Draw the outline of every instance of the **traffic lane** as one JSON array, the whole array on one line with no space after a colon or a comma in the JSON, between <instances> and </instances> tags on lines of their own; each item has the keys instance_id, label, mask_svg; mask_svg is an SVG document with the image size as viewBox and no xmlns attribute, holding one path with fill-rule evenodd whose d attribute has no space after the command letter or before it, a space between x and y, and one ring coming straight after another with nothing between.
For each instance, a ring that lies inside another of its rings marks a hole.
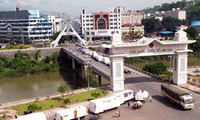
<instances>
[{"instance_id":1,"label":"traffic lane","mask_svg":"<svg viewBox=\"0 0 200 120\"><path fill-rule=\"evenodd\" d=\"M148 79L145 77L135 77L131 79L126 80L126 85L125 85L127 89L139 90L144 89L142 90L147 90L152 97L153 98L153 102L149 105L146 107L146 103L142 109L145 108L149 109L149 111L147 110L146 109L144 118L145 117L151 116L152 112L148 112L150 111L154 111L157 115L159 115L163 118L171 119L176 120L180 120L180 118L184 120L189 120L192 118L195 120L196 118L197 120L199 116L200 118L200 115L198 111L195 110L197 109L187 110L180 110L180 109L177 105L173 104L170 102L165 100L163 96L160 93L160 85L163 83L156 80ZM162 113L168 113L168 115L164 114ZM192 115L194 117L188 117ZM154 117L156 117L155 115Z\"/></svg>"},{"instance_id":2,"label":"traffic lane","mask_svg":"<svg viewBox=\"0 0 200 120\"><path fill-rule=\"evenodd\" d=\"M135 84L135 86L134 86L136 90L134 91L138 91L142 89L145 90L147 90L148 91L150 95L156 99L160 100L159 97L159 96L163 96L160 93L160 88L161 84L165 83L163 82L158 81L160 80L154 80L149 78L143 77L135 77L132 79L127 79L125 83L125 85L126 83L128 87L130 83L131 84ZM179 87L179 89L181 89L189 93L191 93L195 101L195 107L193 109L198 112L200 112L200 94L195 93L189 90L182 88Z\"/></svg>"}]
</instances>

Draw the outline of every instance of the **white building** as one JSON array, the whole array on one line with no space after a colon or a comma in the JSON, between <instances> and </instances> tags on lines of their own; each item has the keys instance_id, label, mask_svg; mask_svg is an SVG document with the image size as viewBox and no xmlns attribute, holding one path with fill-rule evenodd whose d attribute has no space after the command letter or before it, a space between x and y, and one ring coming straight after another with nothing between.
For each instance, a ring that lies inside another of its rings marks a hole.
<instances>
[{"instance_id":1,"label":"white building","mask_svg":"<svg viewBox=\"0 0 200 120\"><path fill-rule=\"evenodd\" d=\"M0 39L6 40L10 40L14 38L17 38L25 41L26 42L31 41L29 40L43 39L47 37L51 37L53 34L53 27L52 23L47 21L48 20L44 18L40 18L40 15L39 10L19 10L19 6L17 6L16 9L16 11L1 11L0 14Z\"/></svg>"},{"instance_id":2,"label":"white building","mask_svg":"<svg viewBox=\"0 0 200 120\"><path fill-rule=\"evenodd\" d=\"M146 18L145 17L145 13L143 12L127 11L129 12L123 12L121 16L122 25L123 24L137 24L135 23L140 24L141 24L142 19Z\"/></svg>"},{"instance_id":3,"label":"white building","mask_svg":"<svg viewBox=\"0 0 200 120\"><path fill-rule=\"evenodd\" d=\"M59 18L53 15L49 15L45 16L45 19L47 19L49 23L50 21L53 25L53 33L55 33L61 31L64 27L65 24L63 19L61 18Z\"/></svg>"},{"instance_id":4,"label":"white building","mask_svg":"<svg viewBox=\"0 0 200 120\"><path fill-rule=\"evenodd\" d=\"M107 12L99 12L87 14L85 10L83 9L81 13L81 33L84 34L84 38L87 40L110 40L111 37L113 32L116 32L121 33L121 12L122 8L120 7L114 8L114 9L110 7L109 10L111 11Z\"/></svg>"},{"instance_id":5,"label":"white building","mask_svg":"<svg viewBox=\"0 0 200 120\"><path fill-rule=\"evenodd\" d=\"M165 17L171 17L176 18L180 20L186 20L186 11L184 10L179 9L181 8L174 9L176 8L171 9L173 10L167 11L166 10Z\"/></svg>"}]
</instances>

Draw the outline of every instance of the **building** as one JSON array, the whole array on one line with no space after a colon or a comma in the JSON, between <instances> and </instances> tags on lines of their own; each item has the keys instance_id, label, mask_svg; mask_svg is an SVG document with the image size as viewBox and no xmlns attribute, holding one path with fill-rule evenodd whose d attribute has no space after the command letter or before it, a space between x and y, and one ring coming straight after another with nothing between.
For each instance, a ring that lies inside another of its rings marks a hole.
<instances>
[{"instance_id":1,"label":"building","mask_svg":"<svg viewBox=\"0 0 200 120\"><path fill-rule=\"evenodd\" d=\"M146 18L145 17L145 13L143 12L127 11L129 12L123 12L121 16L121 20L122 24L135 24L136 23L141 24L142 19Z\"/></svg>"},{"instance_id":2,"label":"building","mask_svg":"<svg viewBox=\"0 0 200 120\"><path fill-rule=\"evenodd\" d=\"M161 22L163 19L164 16L165 18L165 11L156 11L154 15L155 17L155 19L159 19Z\"/></svg>"},{"instance_id":3,"label":"building","mask_svg":"<svg viewBox=\"0 0 200 120\"><path fill-rule=\"evenodd\" d=\"M111 11L107 12L99 12L87 14L85 10L83 9L81 12L81 33L84 34L84 39L88 40L110 40L113 32L116 32L121 33L121 12L122 8L120 7L116 7L118 8L110 9L112 8L108 9Z\"/></svg>"},{"instance_id":4,"label":"building","mask_svg":"<svg viewBox=\"0 0 200 120\"><path fill-rule=\"evenodd\" d=\"M140 24L136 24L138 23L134 24L122 24L122 34L130 34L143 35L144 33L144 25Z\"/></svg>"},{"instance_id":5,"label":"building","mask_svg":"<svg viewBox=\"0 0 200 120\"><path fill-rule=\"evenodd\" d=\"M43 17L48 20L48 22L52 23L53 27L53 33L55 33L61 31L64 27L65 23L63 19L55 16L53 15L48 15Z\"/></svg>"},{"instance_id":6,"label":"building","mask_svg":"<svg viewBox=\"0 0 200 120\"><path fill-rule=\"evenodd\" d=\"M40 15L39 10L19 10L19 6L16 6L16 11L1 11L0 14L0 39L6 40L10 40L14 38L16 39L20 39L24 42L30 42L30 40L45 39L43 38L51 37L53 34L53 26L52 22L48 22L48 20L44 18L41 18Z\"/></svg>"},{"instance_id":7,"label":"building","mask_svg":"<svg viewBox=\"0 0 200 120\"><path fill-rule=\"evenodd\" d=\"M167 11L166 10L165 17L171 17L181 20L186 20L186 11L184 10L179 9L181 8L174 9L176 8L171 9L173 10Z\"/></svg>"}]
</instances>

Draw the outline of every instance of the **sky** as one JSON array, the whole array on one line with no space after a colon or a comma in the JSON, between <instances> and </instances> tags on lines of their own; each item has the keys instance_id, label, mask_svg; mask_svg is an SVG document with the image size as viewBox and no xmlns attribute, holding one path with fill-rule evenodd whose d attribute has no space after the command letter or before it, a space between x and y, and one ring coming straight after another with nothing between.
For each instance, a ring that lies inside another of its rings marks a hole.
<instances>
[{"instance_id":1,"label":"sky","mask_svg":"<svg viewBox=\"0 0 200 120\"><path fill-rule=\"evenodd\" d=\"M108 11L108 7L110 6L115 7L120 6L125 7L126 10L139 10L144 9L148 7L152 7L156 5L160 5L163 3L170 3L180 1L182 0L0 0L0 11L11 11L15 10L16 3L18 2L20 6L20 10L40 10L41 13L46 14L51 14L55 12L65 13L71 16L75 16L76 17L80 16L80 13L81 9L85 9L87 13L97 12L104 11Z\"/></svg>"}]
</instances>

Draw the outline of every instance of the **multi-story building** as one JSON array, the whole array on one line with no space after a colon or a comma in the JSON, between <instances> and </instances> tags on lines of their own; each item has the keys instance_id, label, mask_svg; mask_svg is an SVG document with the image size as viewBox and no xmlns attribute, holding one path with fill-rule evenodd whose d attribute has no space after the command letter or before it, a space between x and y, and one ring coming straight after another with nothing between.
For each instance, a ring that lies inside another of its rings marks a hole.
<instances>
[{"instance_id":1,"label":"multi-story building","mask_svg":"<svg viewBox=\"0 0 200 120\"><path fill-rule=\"evenodd\" d=\"M143 12L127 11L129 12L125 12L121 14L121 20L122 24L135 24L136 23L141 24L142 19L146 18L145 17L145 13Z\"/></svg>"},{"instance_id":2,"label":"multi-story building","mask_svg":"<svg viewBox=\"0 0 200 120\"><path fill-rule=\"evenodd\" d=\"M81 33L84 34L84 38L87 40L110 40L113 32L116 32L121 33L121 12L122 8L120 7L116 7L118 8L112 9L111 8L109 12L99 12L87 14L85 10L83 9L81 13Z\"/></svg>"},{"instance_id":3,"label":"multi-story building","mask_svg":"<svg viewBox=\"0 0 200 120\"><path fill-rule=\"evenodd\" d=\"M167 11L166 10L165 17L171 17L176 18L180 20L186 20L186 11L184 10L179 9L181 8L174 9L176 8L171 9L173 10Z\"/></svg>"},{"instance_id":4,"label":"multi-story building","mask_svg":"<svg viewBox=\"0 0 200 120\"><path fill-rule=\"evenodd\" d=\"M48 20L48 22L52 23L53 25L53 33L59 32L60 31L64 28L65 22L62 18L57 17L53 15L48 15L43 17Z\"/></svg>"},{"instance_id":5,"label":"multi-story building","mask_svg":"<svg viewBox=\"0 0 200 120\"><path fill-rule=\"evenodd\" d=\"M10 40L15 37L19 37L20 38L26 42L30 41L28 40L42 39L47 37L51 37L53 34L53 26L52 22L48 22L48 20L44 18L41 18L40 15L39 10L19 10L19 7L16 7L16 11L1 11L0 14L0 39Z\"/></svg>"},{"instance_id":6,"label":"multi-story building","mask_svg":"<svg viewBox=\"0 0 200 120\"><path fill-rule=\"evenodd\" d=\"M132 34L143 35L144 33L144 25L140 24L122 24L122 34Z\"/></svg>"}]
</instances>

